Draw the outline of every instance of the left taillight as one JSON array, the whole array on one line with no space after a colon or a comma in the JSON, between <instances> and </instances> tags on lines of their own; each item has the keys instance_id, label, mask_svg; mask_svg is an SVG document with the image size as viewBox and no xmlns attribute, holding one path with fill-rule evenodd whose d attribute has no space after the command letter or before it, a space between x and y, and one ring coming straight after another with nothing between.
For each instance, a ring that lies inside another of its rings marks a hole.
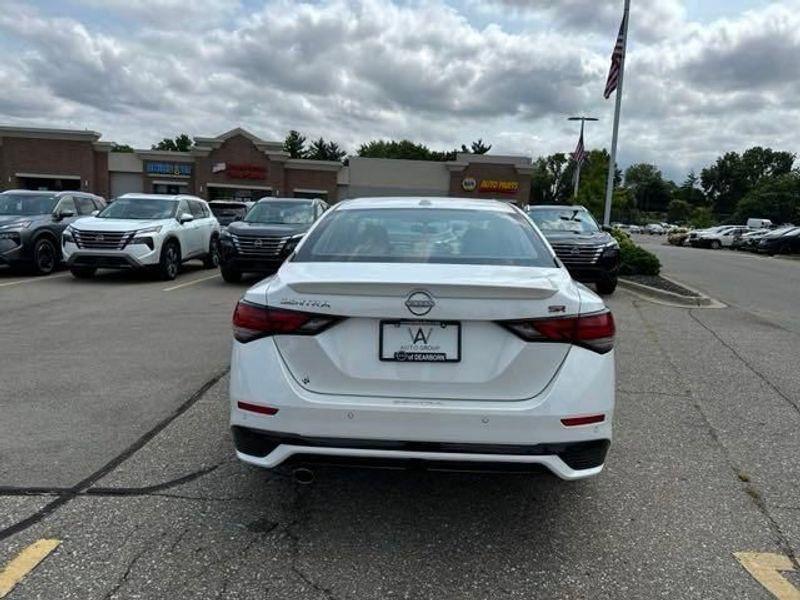
<instances>
[{"instance_id":1,"label":"left taillight","mask_svg":"<svg viewBox=\"0 0 800 600\"><path fill-rule=\"evenodd\" d=\"M236 340L245 343L258 339L274 335L314 335L320 333L340 320L339 317L279 309L254 304L241 300L237 305L233 315L233 333Z\"/></svg>"},{"instance_id":2,"label":"left taillight","mask_svg":"<svg viewBox=\"0 0 800 600\"><path fill-rule=\"evenodd\" d=\"M578 345L602 354L608 353L613 349L615 333L615 322L610 311L572 317L520 320L500 322L501 324L522 339L529 342L558 342Z\"/></svg>"}]
</instances>

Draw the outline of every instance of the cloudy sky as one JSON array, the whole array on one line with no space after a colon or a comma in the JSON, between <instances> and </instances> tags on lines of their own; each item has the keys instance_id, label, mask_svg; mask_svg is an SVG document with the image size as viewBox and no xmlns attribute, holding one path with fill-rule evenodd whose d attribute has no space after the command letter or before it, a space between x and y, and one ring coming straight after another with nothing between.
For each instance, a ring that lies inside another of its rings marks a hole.
<instances>
[{"instance_id":1,"label":"cloudy sky","mask_svg":"<svg viewBox=\"0 0 800 600\"><path fill-rule=\"evenodd\" d=\"M282 139L290 128L336 140L351 152L368 139L405 137L445 150L480 137L494 144L493 152L534 156L573 149L578 134L565 117L583 112L602 118L586 134L590 148L609 145L614 102L601 99L609 60L621 16L623 0L341 0L297 2L278 0L3 0L0 16L0 82L0 123L95 129L106 139L145 148L158 139L182 132L207 137L240 125L267 139ZM797 152L800 117L800 0L633 0L620 155L622 166L641 161L657 163L671 177L681 179L689 168L700 169L725 150L742 150L756 143Z\"/></svg>"}]
</instances>

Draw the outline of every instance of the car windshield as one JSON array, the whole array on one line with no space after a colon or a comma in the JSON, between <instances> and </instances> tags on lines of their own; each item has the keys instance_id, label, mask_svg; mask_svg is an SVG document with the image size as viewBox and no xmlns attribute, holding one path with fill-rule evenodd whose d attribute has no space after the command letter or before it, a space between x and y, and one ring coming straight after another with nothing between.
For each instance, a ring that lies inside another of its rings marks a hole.
<instances>
[{"instance_id":1,"label":"car windshield","mask_svg":"<svg viewBox=\"0 0 800 600\"><path fill-rule=\"evenodd\" d=\"M595 233L599 231L599 227L594 219L588 211L577 209L552 208L554 209L535 209L529 212L530 216L542 232L569 232L581 234Z\"/></svg>"},{"instance_id":2,"label":"car windshield","mask_svg":"<svg viewBox=\"0 0 800 600\"><path fill-rule=\"evenodd\" d=\"M0 215L17 216L21 216L40 215L52 213L58 201L57 197L53 194L13 194L5 193L0 195Z\"/></svg>"},{"instance_id":3,"label":"car windshield","mask_svg":"<svg viewBox=\"0 0 800 600\"><path fill-rule=\"evenodd\" d=\"M97 217L102 218L148 220L171 218L175 216L178 202L174 200L149 198L118 198L116 201L106 207Z\"/></svg>"},{"instance_id":4,"label":"car windshield","mask_svg":"<svg viewBox=\"0 0 800 600\"><path fill-rule=\"evenodd\" d=\"M442 209L376 209L353 209L334 211L312 232L299 250L295 260L299 262L373 262L463 264L556 267L555 262L541 239L526 219L515 213L486 210Z\"/></svg>"},{"instance_id":5,"label":"car windshield","mask_svg":"<svg viewBox=\"0 0 800 600\"><path fill-rule=\"evenodd\" d=\"M217 217L243 217L247 211L247 207L248 206L234 203L227 204L210 204L211 212Z\"/></svg>"},{"instance_id":6,"label":"car windshield","mask_svg":"<svg viewBox=\"0 0 800 600\"><path fill-rule=\"evenodd\" d=\"M257 203L250 211L245 218L245 222L252 223L277 224L310 224L314 222L314 211L311 203L295 202L265 201Z\"/></svg>"}]
</instances>

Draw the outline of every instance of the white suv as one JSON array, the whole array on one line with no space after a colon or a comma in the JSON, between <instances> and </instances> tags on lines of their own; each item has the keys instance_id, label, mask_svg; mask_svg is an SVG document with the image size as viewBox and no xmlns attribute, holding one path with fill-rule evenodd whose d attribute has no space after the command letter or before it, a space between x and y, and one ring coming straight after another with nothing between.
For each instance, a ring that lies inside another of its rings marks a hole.
<instances>
[{"instance_id":1,"label":"white suv","mask_svg":"<svg viewBox=\"0 0 800 600\"><path fill-rule=\"evenodd\" d=\"M64 231L62 241L63 256L73 275L78 278L89 278L100 268L126 269L149 268L156 270L162 279L171 280L176 277L181 263L190 259L202 259L206 268L216 268L219 263L219 224L205 201L194 196L180 195L126 194L117 199L96 216L78 219Z\"/></svg>"}]
</instances>

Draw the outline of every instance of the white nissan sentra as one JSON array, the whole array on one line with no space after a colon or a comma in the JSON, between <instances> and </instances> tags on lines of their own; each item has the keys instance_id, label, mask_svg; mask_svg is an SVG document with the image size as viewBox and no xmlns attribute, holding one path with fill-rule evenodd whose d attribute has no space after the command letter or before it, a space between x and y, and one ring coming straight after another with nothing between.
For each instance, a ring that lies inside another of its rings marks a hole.
<instances>
[{"instance_id":1,"label":"white nissan sentra","mask_svg":"<svg viewBox=\"0 0 800 600\"><path fill-rule=\"evenodd\" d=\"M365 198L339 203L322 217L275 275L247 290L235 309L230 389L232 430L238 458L268 469L285 463L310 476L309 465L321 462L399 466L424 464L434 469L529 470L542 465L564 480L594 476L602 470L610 443L615 396L614 319L602 300L587 288L573 281L533 223L518 208L496 201L447 198Z\"/></svg>"}]
</instances>

